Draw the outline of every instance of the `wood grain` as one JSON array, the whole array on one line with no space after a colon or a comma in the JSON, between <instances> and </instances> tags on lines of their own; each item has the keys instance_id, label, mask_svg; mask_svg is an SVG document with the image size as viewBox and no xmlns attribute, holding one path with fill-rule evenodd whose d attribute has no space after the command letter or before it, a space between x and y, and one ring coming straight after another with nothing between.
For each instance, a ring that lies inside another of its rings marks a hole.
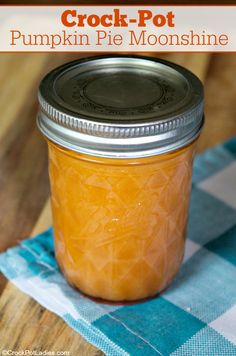
<instances>
[{"instance_id":1,"label":"wood grain","mask_svg":"<svg viewBox=\"0 0 236 356\"><path fill-rule=\"evenodd\" d=\"M236 58L236 54L214 54L210 66L205 88L205 114L206 120L204 129L199 141L198 147L201 152L206 149L211 147L216 144L220 143L228 138L236 135Z\"/></svg>"},{"instance_id":2,"label":"wood grain","mask_svg":"<svg viewBox=\"0 0 236 356\"><path fill-rule=\"evenodd\" d=\"M0 156L0 200L5 203L0 205L0 225L1 231L0 246L2 250L9 246L14 245L17 241L30 235L34 235L43 230L51 224L50 205L48 198L49 189L47 174L47 157L46 144L36 129L34 121L37 109L36 90L39 81L43 74L51 68L76 57L69 55L34 55L8 55L0 56L0 80L9 81L0 96L0 101L4 115L0 124L1 131L0 136L1 147ZM90 345L78 334L71 329L60 319L14 287L10 282L6 285L2 282L4 288L0 300L0 349L11 349L16 351L25 348L38 350L69 351L71 355L102 355L101 351ZM199 142L199 150L201 151L231 136L236 133L235 109L236 83L234 79L236 75L236 55L182 54L169 54L162 57L187 67L198 75L205 83L206 105L206 125ZM15 102L14 98L19 93L18 97Z\"/></svg>"},{"instance_id":3,"label":"wood grain","mask_svg":"<svg viewBox=\"0 0 236 356\"><path fill-rule=\"evenodd\" d=\"M0 347L0 352L5 349L18 350L33 350L42 351L46 350L51 351L69 351L71 356L84 355L100 355L104 354L91 345L85 342L83 338L77 333L71 329L59 318L54 314L47 311L29 297L23 294L15 287L9 284L5 290L0 301L0 338L1 342Z\"/></svg>"}]
</instances>

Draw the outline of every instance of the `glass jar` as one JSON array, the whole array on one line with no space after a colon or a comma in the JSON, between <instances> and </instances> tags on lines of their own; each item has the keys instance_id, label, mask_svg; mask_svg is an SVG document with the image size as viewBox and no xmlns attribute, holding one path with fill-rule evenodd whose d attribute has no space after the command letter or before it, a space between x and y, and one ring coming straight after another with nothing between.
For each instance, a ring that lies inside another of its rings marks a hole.
<instances>
[{"instance_id":1,"label":"glass jar","mask_svg":"<svg viewBox=\"0 0 236 356\"><path fill-rule=\"evenodd\" d=\"M172 63L147 57L118 55L86 58L61 66L47 75L40 84L39 99L41 108L38 118L38 126L47 138L49 150L49 168L51 188L53 221L56 256L60 267L68 281L82 292L90 296L112 301L134 301L154 296L160 292L172 281L179 269L183 258L191 183L192 166L197 138L203 125L203 90L201 82L189 71Z\"/></svg>"}]
</instances>

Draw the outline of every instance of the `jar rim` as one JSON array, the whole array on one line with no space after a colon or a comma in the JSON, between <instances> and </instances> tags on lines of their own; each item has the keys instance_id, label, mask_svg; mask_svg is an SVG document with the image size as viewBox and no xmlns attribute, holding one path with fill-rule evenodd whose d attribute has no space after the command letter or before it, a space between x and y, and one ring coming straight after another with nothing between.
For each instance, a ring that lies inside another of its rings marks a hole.
<instances>
[{"instance_id":1,"label":"jar rim","mask_svg":"<svg viewBox=\"0 0 236 356\"><path fill-rule=\"evenodd\" d=\"M145 56L121 55L106 55L79 59L59 67L47 74L41 82L39 89L39 96L40 109L37 121L39 129L49 139L68 149L95 156L123 158L146 157L172 151L184 146L194 140L199 134L203 125L203 86L201 82L193 73L182 67L167 61Z\"/></svg>"}]
</instances>

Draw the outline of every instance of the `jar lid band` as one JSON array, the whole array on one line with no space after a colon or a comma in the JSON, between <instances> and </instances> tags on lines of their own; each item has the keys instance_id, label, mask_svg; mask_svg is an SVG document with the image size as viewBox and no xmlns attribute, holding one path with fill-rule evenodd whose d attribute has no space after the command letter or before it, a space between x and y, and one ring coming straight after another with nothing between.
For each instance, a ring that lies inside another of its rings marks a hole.
<instances>
[{"instance_id":1,"label":"jar lid band","mask_svg":"<svg viewBox=\"0 0 236 356\"><path fill-rule=\"evenodd\" d=\"M57 68L44 77L40 85L39 92L40 111L38 117L38 125L40 129L47 138L68 149L83 153L97 156L122 158L145 157L172 151L182 147L189 143L198 136L203 124L203 87L201 82L194 74L182 67L172 63L154 58L139 56L113 55L111 56L99 56L80 59Z\"/></svg>"}]
</instances>

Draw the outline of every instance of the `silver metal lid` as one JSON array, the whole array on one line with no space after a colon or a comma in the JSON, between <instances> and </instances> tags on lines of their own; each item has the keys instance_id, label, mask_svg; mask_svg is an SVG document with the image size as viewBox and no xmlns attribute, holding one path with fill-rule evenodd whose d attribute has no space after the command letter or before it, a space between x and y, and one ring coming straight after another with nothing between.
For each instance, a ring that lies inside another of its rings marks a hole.
<instances>
[{"instance_id":1,"label":"silver metal lid","mask_svg":"<svg viewBox=\"0 0 236 356\"><path fill-rule=\"evenodd\" d=\"M199 133L203 123L203 86L199 79L189 71L175 64L154 58L140 56L110 55L80 59L57 68L45 76L40 85L39 92L39 101L41 109L38 116L38 125L40 129L47 138L68 149L95 156L123 158L144 157L165 153L179 148L193 141Z\"/></svg>"}]
</instances>

